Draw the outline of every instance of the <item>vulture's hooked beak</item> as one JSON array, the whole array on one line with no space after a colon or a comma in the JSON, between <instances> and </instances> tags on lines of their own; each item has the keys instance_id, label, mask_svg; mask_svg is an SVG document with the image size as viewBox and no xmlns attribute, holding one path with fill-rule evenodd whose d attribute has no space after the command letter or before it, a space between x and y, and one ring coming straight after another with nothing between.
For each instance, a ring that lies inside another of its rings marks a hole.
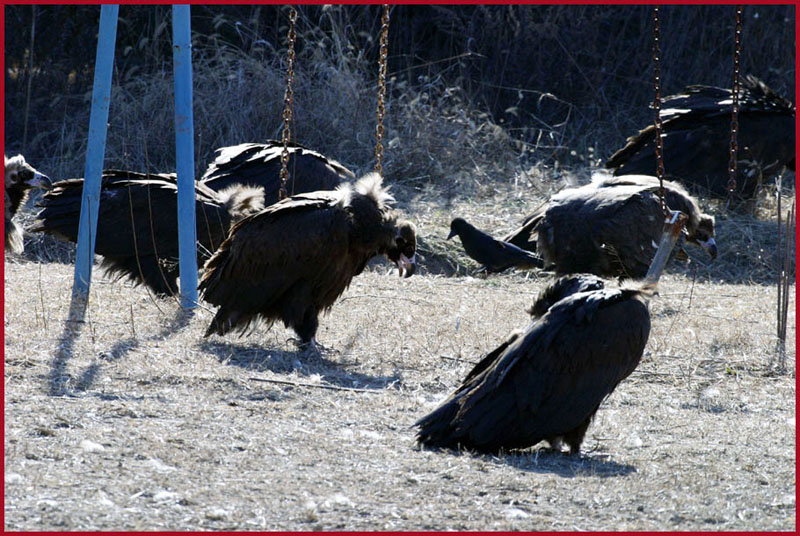
<instances>
[{"instance_id":1,"label":"vulture's hooked beak","mask_svg":"<svg viewBox=\"0 0 800 536\"><path fill-rule=\"evenodd\" d=\"M716 259L717 255L717 248L716 243L713 237L710 237L707 241L698 240L698 244L705 249L710 256L712 260Z\"/></svg>"},{"instance_id":2,"label":"vulture's hooked beak","mask_svg":"<svg viewBox=\"0 0 800 536\"><path fill-rule=\"evenodd\" d=\"M416 262L416 253L409 259L405 254L401 253L399 258L396 263L398 267L399 272L399 276L405 278L412 276L415 272L417 267Z\"/></svg>"},{"instance_id":3,"label":"vulture's hooked beak","mask_svg":"<svg viewBox=\"0 0 800 536\"><path fill-rule=\"evenodd\" d=\"M47 176L37 171L35 171L32 178L25 182L32 188L50 189L52 186L52 180Z\"/></svg>"}]
</instances>

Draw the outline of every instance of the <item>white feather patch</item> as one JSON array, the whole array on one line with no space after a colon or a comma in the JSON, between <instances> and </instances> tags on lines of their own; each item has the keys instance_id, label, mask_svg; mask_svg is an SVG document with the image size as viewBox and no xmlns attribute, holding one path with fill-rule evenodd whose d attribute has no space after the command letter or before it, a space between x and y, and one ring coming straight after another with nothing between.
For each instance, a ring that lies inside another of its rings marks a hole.
<instances>
[{"instance_id":1,"label":"white feather patch","mask_svg":"<svg viewBox=\"0 0 800 536\"><path fill-rule=\"evenodd\" d=\"M354 186L356 192L371 198L375 201L378 207L382 208L387 204L395 201L394 197L388 192L388 187L384 188L382 185L382 177L376 172L370 172L359 179Z\"/></svg>"}]
</instances>

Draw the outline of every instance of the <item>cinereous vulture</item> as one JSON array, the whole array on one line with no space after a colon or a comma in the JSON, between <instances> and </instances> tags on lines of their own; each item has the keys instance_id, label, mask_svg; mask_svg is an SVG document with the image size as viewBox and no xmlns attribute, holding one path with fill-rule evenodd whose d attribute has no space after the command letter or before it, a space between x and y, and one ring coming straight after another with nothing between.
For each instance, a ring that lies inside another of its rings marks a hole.
<instances>
[{"instance_id":1,"label":"cinereous vulture","mask_svg":"<svg viewBox=\"0 0 800 536\"><path fill-rule=\"evenodd\" d=\"M543 268L543 262L539 257L512 244L498 240L473 226L462 218L458 217L451 220L450 232L447 238L449 240L454 236L458 235L468 256L483 265L482 269L489 273L501 272L512 267L522 269Z\"/></svg>"},{"instance_id":2,"label":"cinereous vulture","mask_svg":"<svg viewBox=\"0 0 800 536\"><path fill-rule=\"evenodd\" d=\"M524 331L514 334L475 366L460 386L435 410L415 423L418 428L417 439L424 446L435 448L466 449L487 453L531 447L544 440L559 449L563 440L572 454L578 453L586 431L601 403L639 364L649 335L650 321L647 302L654 288L640 284L616 289L604 289L602 281L592 276L574 275L559 278L541 294L530 310L533 319Z\"/></svg>"},{"instance_id":3,"label":"cinereous vulture","mask_svg":"<svg viewBox=\"0 0 800 536\"><path fill-rule=\"evenodd\" d=\"M723 198L727 197L732 90L710 86L697 85L687 87L684 93L665 98L662 107L664 157L667 176L688 186L696 193ZM765 182L785 168L795 170L795 107L791 102L778 95L755 76L749 75L742 82L740 97L736 196L740 199L753 198L760 172ZM627 144L608 159L606 166L616 175L640 174L656 175L656 164L654 148L655 134L654 126L650 125L627 140Z\"/></svg>"},{"instance_id":4,"label":"cinereous vulture","mask_svg":"<svg viewBox=\"0 0 800 536\"><path fill-rule=\"evenodd\" d=\"M13 217L25 202L30 190L34 188L48 188L52 185L50 179L45 175L39 172L26 162L25 158L21 154L10 158L4 154L5 160L4 187L5 191L5 218L4 222L5 236L5 251L20 254L23 250L23 237L21 228L13 221Z\"/></svg>"},{"instance_id":5,"label":"cinereous vulture","mask_svg":"<svg viewBox=\"0 0 800 536\"><path fill-rule=\"evenodd\" d=\"M177 180L175 174L143 174L129 171L103 170L98 217L95 252L103 256L102 266L107 273L125 277L137 283L143 283L158 294L176 294L179 274L179 258L177 216ZM198 262L200 266L224 240L233 221L263 208L263 195L260 189L236 185L217 193L197 183L195 189L196 230ZM83 178L58 181L39 203L42 209L32 230L50 234L64 241L77 242Z\"/></svg>"},{"instance_id":6,"label":"cinereous vulture","mask_svg":"<svg viewBox=\"0 0 800 536\"><path fill-rule=\"evenodd\" d=\"M597 173L589 185L562 190L526 219L521 227L508 234L503 239L521 248L536 252L544 259L546 267L553 269L559 274L588 272L607 277L640 278L645 276L652 260L662 233L664 218L658 194L659 182L655 177L633 175L614 177L604 173ZM705 249L712 259L716 257L717 247L714 238L714 218L701 212L695 200L677 183L665 181L667 207L686 213L688 217L685 229L686 240Z\"/></svg>"},{"instance_id":7,"label":"cinereous vulture","mask_svg":"<svg viewBox=\"0 0 800 536\"><path fill-rule=\"evenodd\" d=\"M209 166L199 181L216 192L237 184L264 188L264 206L270 205L278 201L280 186L281 156L283 148L282 142L271 140L265 143L247 143L217 149L215 159ZM333 190L342 182L354 179L354 173L338 162L299 144L291 143L288 148L289 153L287 191L289 195L320 190Z\"/></svg>"},{"instance_id":8,"label":"cinereous vulture","mask_svg":"<svg viewBox=\"0 0 800 536\"><path fill-rule=\"evenodd\" d=\"M371 172L354 185L344 184L332 191L318 191L290 197L242 220L233 226L228 237L206 263L199 287L205 300L220 307L205 334L222 335L233 329L243 331L253 322L263 318L270 324L279 319L300 337L300 346L316 350L315 338L319 314L329 309L355 276L361 273L370 258L382 254L398 265L400 275L407 277L415 272L416 230L412 223L398 219L388 205L392 198L382 186L380 175Z\"/></svg>"}]
</instances>

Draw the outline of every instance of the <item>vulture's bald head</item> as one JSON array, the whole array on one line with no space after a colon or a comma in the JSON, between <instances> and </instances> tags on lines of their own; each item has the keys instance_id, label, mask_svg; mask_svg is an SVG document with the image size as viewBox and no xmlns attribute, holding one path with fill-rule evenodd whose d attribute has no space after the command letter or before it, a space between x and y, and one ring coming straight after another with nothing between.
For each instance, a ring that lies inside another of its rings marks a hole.
<instances>
[{"instance_id":1,"label":"vulture's bald head","mask_svg":"<svg viewBox=\"0 0 800 536\"><path fill-rule=\"evenodd\" d=\"M701 214L696 227L690 228L687 224L687 241L695 244L705 249L712 259L715 259L717 255L717 247L714 239L715 231L715 222L713 216Z\"/></svg>"},{"instance_id":2,"label":"vulture's bald head","mask_svg":"<svg viewBox=\"0 0 800 536\"><path fill-rule=\"evenodd\" d=\"M23 189L36 188L49 188L52 183L49 177L39 172L26 162L25 158L20 154L10 158L5 155L5 187L7 190L15 187Z\"/></svg>"},{"instance_id":3,"label":"vulture's bald head","mask_svg":"<svg viewBox=\"0 0 800 536\"><path fill-rule=\"evenodd\" d=\"M386 252L386 256L398 266L399 274L402 277L409 277L415 273L417 267L416 262L416 227L412 222L405 220L398 220L395 225L396 232L391 245Z\"/></svg>"}]
</instances>

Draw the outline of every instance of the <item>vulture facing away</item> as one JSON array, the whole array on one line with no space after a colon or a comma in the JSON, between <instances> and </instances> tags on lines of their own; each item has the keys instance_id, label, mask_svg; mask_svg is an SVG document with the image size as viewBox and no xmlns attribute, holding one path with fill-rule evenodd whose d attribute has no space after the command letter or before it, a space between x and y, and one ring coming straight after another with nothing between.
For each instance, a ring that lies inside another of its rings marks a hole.
<instances>
[{"instance_id":1,"label":"vulture facing away","mask_svg":"<svg viewBox=\"0 0 800 536\"><path fill-rule=\"evenodd\" d=\"M115 274L146 285L158 294L176 294L179 274L178 258L177 183L176 174L142 174L128 171L104 170L102 177L95 252L103 256L102 267L110 274ZM259 189L235 185L218 193L196 183L196 228L198 262L200 266L224 240L233 221L263 207L263 195ZM50 234L64 241L77 242L83 183L83 178L59 181L43 197L39 205L42 209L32 230Z\"/></svg>"},{"instance_id":2,"label":"vulture facing away","mask_svg":"<svg viewBox=\"0 0 800 536\"><path fill-rule=\"evenodd\" d=\"M647 301L653 290L651 286L638 285L619 289L604 289L602 281L593 276L562 276L542 293L529 311L533 319L524 331L515 333L477 364L458 388L435 410L415 423L418 443L431 448L467 449L487 453L531 447L544 440L558 449L564 441L572 454L578 453L586 431L601 403L639 364L649 335L650 323Z\"/></svg>"},{"instance_id":3,"label":"vulture facing away","mask_svg":"<svg viewBox=\"0 0 800 536\"><path fill-rule=\"evenodd\" d=\"M5 154L5 163L4 187L5 191L5 218L4 225L5 233L5 251L20 254L23 250L23 240L22 231L12 218L26 201L29 191L34 188L48 188L52 185L49 178L32 167L21 154L10 158Z\"/></svg>"},{"instance_id":4,"label":"vulture facing away","mask_svg":"<svg viewBox=\"0 0 800 536\"><path fill-rule=\"evenodd\" d=\"M696 85L687 87L684 93L665 98L662 107L663 135L665 170L669 177L690 186L697 193L723 198L727 196L732 90L710 86ZM749 75L743 81L740 91L737 179L736 195L741 199L752 199L757 186L759 170L765 181L782 171L784 165L793 171L795 167L795 109L793 104L775 93L755 76ZM638 174L656 175L656 162L654 149L655 133L654 125L650 125L627 140L627 144L608 159L605 165L616 175Z\"/></svg>"},{"instance_id":5,"label":"vulture facing away","mask_svg":"<svg viewBox=\"0 0 800 536\"><path fill-rule=\"evenodd\" d=\"M462 218L455 218L451 222L448 240L454 236L458 235L468 256L483 265L482 269L489 273L501 272L512 267L522 269L543 268L543 262L539 257L512 244L495 239L486 233L473 226Z\"/></svg>"},{"instance_id":6,"label":"vulture facing away","mask_svg":"<svg viewBox=\"0 0 800 536\"><path fill-rule=\"evenodd\" d=\"M233 329L243 331L251 324L263 318L270 324L279 319L298 334L302 347L316 348L315 338L319 314L329 309L355 276L362 272L371 257L382 254L398 265L401 276L410 276L415 272L416 230L412 223L400 220L387 204L393 199L382 186L379 174L371 173L360 179L355 185L345 184L332 191L319 191L292 196L240 221L233 226L228 237L206 263L199 287L205 300L220 307L205 334L223 335Z\"/></svg>"},{"instance_id":7,"label":"vulture facing away","mask_svg":"<svg viewBox=\"0 0 800 536\"><path fill-rule=\"evenodd\" d=\"M278 201L280 186L281 156L283 149L283 142L269 141L265 143L248 143L216 149L217 155L199 181L216 192L238 184L264 188L264 206L270 205ZM289 177L286 188L289 195L320 190L332 190L345 180L353 180L354 173L336 161L298 144L289 144Z\"/></svg>"},{"instance_id":8,"label":"vulture facing away","mask_svg":"<svg viewBox=\"0 0 800 536\"><path fill-rule=\"evenodd\" d=\"M592 182L581 187L565 189L555 195L544 205L525 219L521 227L508 234L503 240L530 251L535 251L544 259L546 266L561 274L586 272L608 277L641 278L645 276L655 253L662 232L664 219L658 195L659 182L655 177L632 175L615 177L600 173L595 175ZM685 213L688 217L685 230L688 242L704 248L713 260L718 252L714 237L714 218L701 212L695 200L677 183L665 181L667 207Z\"/></svg>"}]
</instances>

